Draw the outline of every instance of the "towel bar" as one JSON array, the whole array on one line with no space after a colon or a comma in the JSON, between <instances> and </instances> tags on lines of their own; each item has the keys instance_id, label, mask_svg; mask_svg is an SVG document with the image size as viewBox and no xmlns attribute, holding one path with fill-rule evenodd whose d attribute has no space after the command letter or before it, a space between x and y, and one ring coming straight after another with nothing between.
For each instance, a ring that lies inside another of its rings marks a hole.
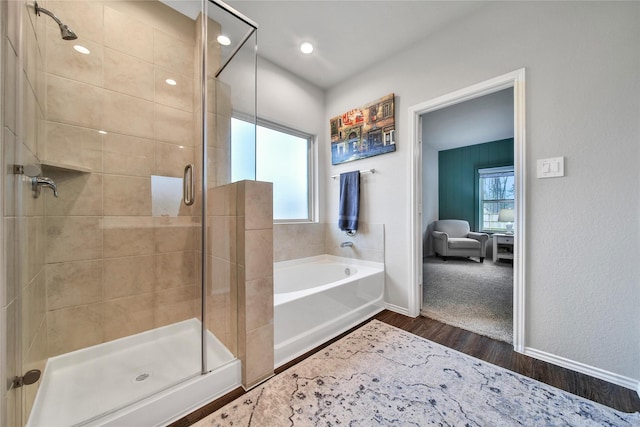
<instances>
[{"instance_id":1,"label":"towel bar","mask_svg":"<svg viewBox=\"0 0 640 427\"><path fill-rule=\"evenodd\" d=\"M371 173L372 174L376 172L376 170L372 168L373 169L365 170L361 170L360 173L361 174ZM341 175L337 174L339 175L332 175L331 178L334 179L338 178Z\"/></svg>"}]
</instances>

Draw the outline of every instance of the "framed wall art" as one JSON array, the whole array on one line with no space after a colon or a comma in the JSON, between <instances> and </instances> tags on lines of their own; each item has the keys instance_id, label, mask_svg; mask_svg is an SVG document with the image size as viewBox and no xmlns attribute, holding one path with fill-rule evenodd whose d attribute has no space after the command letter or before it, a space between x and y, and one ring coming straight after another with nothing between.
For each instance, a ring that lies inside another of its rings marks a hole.
<instances>
[{"instance_id":1,"label":"framed wall art","mask_svg":"<svg viewBox=\"0 0 640 427\"><path fill-rule=\"evenodd\" d=\"M332 165L348 162L391 152L396 151L394 94L390 94L377 100L358 108L353 109L330 119Z\"/></svg>"}]
</instances>

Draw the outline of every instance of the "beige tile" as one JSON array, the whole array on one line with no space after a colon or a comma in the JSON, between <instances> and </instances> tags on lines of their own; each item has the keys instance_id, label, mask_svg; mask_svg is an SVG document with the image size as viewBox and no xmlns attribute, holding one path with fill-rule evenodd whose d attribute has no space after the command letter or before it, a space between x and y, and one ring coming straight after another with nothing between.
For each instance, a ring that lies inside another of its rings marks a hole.
<instances>
[{"instance_id":1,"label":"beige tile","mask_svg":"<svg viewBox=\"0 0 640 427\"><path fill-rule=\"evenodd\" d=\"M104 143L103 147L104 155L104 172L110 174L116 174L134 176L148 176L152 174L155 164L155 142L152 140L114 133L109 133L104 136Z\"/></svg>"},{"instance_id":2,"label":"beige tile","mask_svg":"<svg viewBox=\"0 0 640 427\"><path fill-rule=\"evenodd\" d=\"M273 375L274 355L273 324L269 324L254 330L247 332L246 339L246 363L243 363L243 386L250 387Z\"/></svg>"},{"instance_id":3,"label":"beige tile","mask_svg":"<svg viewBox=\"0 0 640 427\"><path fill-rule=\"evenodd\" d=\"M23 142L30 151L35 154L37 151L37 142L39 122L44 117L36 99L35 94L30 84L25 80L23 83L23 119L24 121L22 134L23 136Z\"/></svg>"},{"instance_id":4,"label":"beige tile","mask_svg":"<svg viewBox=\"0 0 640 427\"><path fill-rule=\"evenodd\" d=\"M216 176L216 180L219 185L228 184L231 180L231 173L230 166L231 162L230 151L228 150L215 149L216 153L215 166L213 170Z\"/></svg>"},{"instance_id":5,"label":"beige tile","mask_svg":"<svg viewBox=\"0 0 640 427\"><path fill-rule=\"evenodd\" d=\"M153 47L154 43L153 34L153 27L124 14L105 5L104 10L104 43L106 47L112 48L151 63L153 62Z\"/></svg>"},{"instance_id":6,"label":"beige tile","mask_svg":"<svg viewBox=\"0 0 640 427\"><path fill-rule=\"evenodd\" d=\"M91 129L47 121L45 122L46 136L44 143L38 147L41 160L48 161L91 169L94 173L102 171L102 136L95 129Z\"/></svg>"},{"instance_id":7,"label":"beige tile","mask_svg":"<svg viewBox=\"0 0 640 427\"><path fill-rule=\"evenodd\" d=\"M103 306L101 303L93 304L62 309L48 312L47 326L48 340L48 351L49 357L51 357L98 344L103 342L103 330L102 326L103 318Z\"/></svg>"},{"instance_id":8,"label":"beige tile","mask_svg":"<svg viewBox=\"0 0 640 427\"><path fill-rule=\"evenodd\" d=\"M104 88L125 94L151 101L154 99L154 81L148 77L153 76L154 69L153 64L144 61L137 58L117 51L112 49L106 48L104 52Z\"/></svg>"},{"instance_id":9,"label":"beige tile","mask_svg":"<svg viewBox=\"0 0 640 427\"><path fill-rule=\"evenodd\" d=\"M17 50L19 35L20 37L20 14L23 10L23 6L22 2L13 1L9 2L6 2L7 6L6 12L7 16L6 21L6 33L7 39L13 49Z\"/></svg>"},{"instance_id":10,"label":"beige tile","mask_svg":"<svg viewBox=\"0 0 640 427\"><path fill-rule=\"evenodd\" d=\"M18 372L20 368L20 364L19 357L20 353L18 345L18 325L20 325L21 320L18 316L20 311L18 305L20 302L16 300L6 306L0 308L0 315L2 315L6 322L3 322L3 326L5 333L4 339L6 343L3 352L4 350L6 356L4 368L6 369L6 372ZM7 408L12 409L9 404L7 401ZM18 425L17 423L15 424L6 424L9 426Z\"/></svg>"},{"instance_id":11,"label":"beige tile","mask_svg":"<svg viewBox=\"0 0 640 427\"><path fill-rule=\"evenodd\" d=\"M46 273L42 271L22 290L22 313L21 317L22 321L22 337L21 341L23 349L29 348L35 338L38 331L46 316Z\"/></svg>"},{"instance_id":12,"label":"beige tile","mask_svg":"<svg viewBox=\"0 0 640 427\"><path fill-rule=\"evenodd\" d=\"M99 44L103 44L104 23L103 8L103 2L91 1L73 1L63 0L59 1L47 0L45 7L55 12L65 24L69 25L78 36L78 39L73 43L84 44L90 42L94 42ZM57 25L51 21L48 26L58 29ZM58 39L60 34L58 30Z\"/></svg>"},{"instance_id":13,"label":"beige tile","mask_svg":"<svg viewBox=\"0 0 640 427\"><path fill-rule=\"evenodd\" d=\"M225 216L223 217L211 217L210 223L210 227L208 231L211 250L211 254L215 257L231 262L235 262L236 258L236 218L231 216Z\"/></svg>"},{"instance_id":14,"label":"beige tile","mask_svg":"<svg viewBox=\"0 0 640 427\"><path fill-rule=\"evenodd\" d=\"M245 229L249 230L260 229L271 229L273 226L273 183L254 181L247 181L245 184L244 198L245 208Z\"/></svg>"},{"instance_id":15,"label":"beige tile","mask_svg":"<svg viewBox=\"0 0 640 427\"><path fill-rule=\"evenodd\" d=\"M194 113L185 111L156 103L155 108L155 133L156 140L186 146L194 146L196 142L194 134Z\"/></svg>"},{"instance_id":16,"label":"beige tile","mask_svg":"<svg viewBox=\"0 0 640 427\"><path fill-rule=\"evenodd\" d=\"M252 330L273 323L273 277L268 277L245 282L245 308L246 330Z\"/></svg>"},{"instance_id":17,"label":"beige tile","mask_svg":"<svg viewBox=\"0 0 640 427\"><path fill-rule=\"evenodd\" d=\"M230 295L231 289L237 286L237 277L236 264L214 257L208 257L210 264L208 272L209 279L207 282L207 296L224 295Z\"/></svg>"},{"instance_id":18,"label":"beige tile","mask_svg":"<svg viewBox=\"0 0 640 427\"><path fill-rule=\"evenodd\" d=\"M18 194L19 177L13 173L13 168L14 164L17 164L16 157L16 147L17 141L15 135L9 129L5 127L3 133L3 142L2 146L3 154L3 178L4 216L12 216L16 215L17 198Z\"/></svg>"},{"instance_id":19,"label":"beige tile","mask_svg":"<svg viewBox=\"0 0 640 427\"><path fill-rule=\"evenodd\" d=\"M186 251L184 252L177 252L165 254L160 254L156 255L156 270L155 281L156 289L160 290L183 287L195 284L195 274L194 270L195 264L195 253L192 251Z\"/></svg>"},{"instance_id":20,"label":"beige tile","mask_svg":"<svg viewBox=\"0 0 640 427\"><path fill-rule=\"evenodd\" d=\"M260 278L268 277L272 277L273 273L273 242L271 229L263 230L247 230L245 233L245 254L246 280L249 281Z\"/></svg>"},{"instance_id":21,"label":"beige tile","mask_svg":"<svg viewBox=\"0 0 640 427\"><path fill-rule=\"evenodd\" d=\"M39 60L41 60L41 52L44 53L45 47L39 44L36 35L34 27L30 23L27 25L23 25L22 32L23 37L22 38L23 46L22 50L23 64L25 76L30 85L35 89L36 73L39 65Z\"/></svg>"},{"instance_id":22,"label":"beige tile","mask_svg":"<svg viewBox=\"0 0 640 427\"><path fill-rule=\"evenodd\" d=\"M103 265L103 278L104 288L103 292L105 300L142 294L152 292L154 287L155 271L155 257L151 255L143 256L105 259Z\"/></svg>"},{"instance_id":23,"label":"beige tile","mask_svg":"<svg viewBox=\"0 0 640 427\"><path fill-rule=\"evenodd\" d=\"M154 106L153 102L111 91L105 90L103 96L103 109L104 113L103 122L104 130L139 137L152 139L154 136Z\"/></svg>"},{"instance_id":24,"label":"beige tile","mask_svg":"<svg viewBox=\"0 0 640 427\"><path fill-rule=\"evenodd\" d=\"M149 177L134 177L114 175L104 175L103 179L104 183L104 215L125 216L132 216L136 215L151 216L151 183Z\"/></svg>"},{"instance_id":25,"label":"beige tile","mask_svg":"<svg viewBox=\"0 0 640 427\"><path fill-rule=\"evenodd\" d=\"M103 236L103 254L104 258L122 257L149 254L154 253L155 237L153 218L141 216L137 217L130 217L112 216L102 218Z\"/></svg>"},{"instance_id":26,"label":"beige tile","mask_svg":"<svg viewBox=\"0 0 640 427\"><path fill-rule=\"evenodd\" d=\"M158 29L155 29L154 36L154 48L153 52L154 58L154 64L170 71L189 76L192 76L194 71L194 40L188 40L179 38L174 35L168 34Z\"/></svg>"},{"instance_id":27,"label":"beige tile","mask_svg":"<svg viewBox=\"0 0 640 427\"><path fill-rule=\"evenodd\" d=\"M103 81L103 49L102 45L85 39L79 42L71 43L61 38L59 28L56 26L47 28L47 47L46 51L47 71L58 76L99 87L102 87ZM81 45L90 50L90 54L82 54L73 49L74 44Z\"/></svg>"},{"instance_id":28,"label":"beige tile","mask_svg":"<svg viewBox=\"0 0 640 427\"><path fill-rule=\"evenodd\" d=\"M47 309L53 310L98 302L102 299L102 260L86 261L48 264L46 281L47 285Z\"/></svg>"},{"instance_id":29,"label":"beige tile","mask_svg":"<svg viewBox=\"0 0 640 427\"><path fill-rule=\"evenodd\" d=\"M2 79L4 80L4 95L4 106L3 110L5 126L13 131L14 134L18 132L16 125L16 121L17 113L16 109L18 105L17 100L18 78L19 74L17 58L13 49L8 41L2 40L5 44L4 48L6 49L5 62L3 65Z\"/></svg>"},{"instance_id":30,"label":"beige tile","mask_svg":"<svg viewBox=\"0 0 640 427\"><path fill-rule=\"evenodd\" d=\"M153 329L154 325L154 297L153 293L150 293L123 298L105 301L104 305L104 342L109 341Z\"/></svg>"},{"instance_id":31,"label":"beige tile","mask_svg":"<svg viewBox=\"0 0 640 427\"><path fill-rule=\"evenodd\" d=\"M102 231L99 217L48 217L46 220L46 259L47 263L95 259L102 257Z\"/></svg>"},{"instance_id":32,"label":"beige tile","mask_svg":"<svg viewBox=\"0 0 640 427\"><path fill-rule=\"evenodd\" d=\"M47 356L47 345L46 322L42 322L31 345L28 349L24 349L22 365L22 372L26 372L33 369L37 369L44 373ZM33 387L25 387L23 391L23 399L24 413L29 414L33 406L41 379Z\"/></svg>"},{"instance_id":33,"label":"beige tile","mask_svg":"<svg viewBox=\"0 0 640 427\"><path fill-rule=\"evenodd\" d=\"M218 79L215 80L216 88L216 114L225 117L231 117L233 113L233 107L231 99L231 89L230 85Z\"/></svg>"},{"instance_id":34,"label":"beige tile","mask_svg":"<svg viewBox=\"0 0 640 427\"><path fill-rule=\"evenodd\" d=\"M195 290L194 286L186 286L182 287L162 290L156 293L156 302L155 311L156 327L163 326L192 318L196 315L196 307L200 304L195 295Z\"/></svg>"},{"instance_id":35,"label":"beige tile","mask_svg":"<svg viewBox=\"0 0 640 427\"><path fill-rule=\"evenodd\" d=\"M184 169L187 164L193 164L195 155L193 147L162 143L158 142L156 145L156 162L155 175L174 177L178 177L182 178L184 175ZM196 169L195 174L200 172Z\"/></svg>"},{"instance_id":36,"label":"beige tile","mask_svg":"<svg viewBox=\"0 0 640 427\"><path fill-rule=\"evenodd\" d=\"M174 71L169 71L163 68L155 67L155 102L160 104L169 106L187 112L193 112L194 104L194 82L192 78ZM171 79L175 81L175 85L166 84L167 79Z\"/></svg>"},{"instance_id":37,"label":"beige tile","mask_svg":"<svg viewBox=\"0 0 640 427\"><path fill-rule=\"evenodd\" d=\"M58 197L54 196L53 192L43 189L41 196L45 202L45 211L48 216L97 216L102 215L102 206L103 202L102 191L102 174L86 173L73 173L57 171L52 171L48 175L56 183L58 191Z\"/></svg>"},{"instance_id":38,"label":"beige tile","mask_svg":"<svg viewBox=\"0 0 640 427\"><path fill-rule=\"evenodd\" d=\"M26 251L26 258L21 258L20 262L25 264L26 269L23 268L23 283L27 283L33 279L44 268L45 262L45 238L45 224L43 216L28 217L20 223L27 226L25 231L19 235L26 241L26 245L21 245Z\"/></svg>"},{"instance_id":39,"label":"beige tile","mask_svg":"<svg viewBox=\"0 0 640 427\"><path fill-rule=\"evenodd\" d=\"M208 188L208 214L212 216L219 216L228 215L235 216L236 212L237 200L236 202L238 184L235 183L212 187Z\"/></svg>"},{"instance_id":40,"label":"beige tile","mask_svg":"<svg viewBox=\"0 0 640 427\"><path fill-rule=\"evenodd\" d=\"M16 206L18 210L17 215L34 216L40 216L44 215L44 197L35 198L32 188L32 179L26 175L17 176L17 185L18 197ZM18 143L16 146L16 163L23 165L38 165L39 162L37 158L24 144Z\"/></svg>"},{"instance_id":41,"label":"beige tile","mask_svg":"<svg viewBox=\"0 0 640 427\"><path fill-rule=\"evenodd\" d=\"M200 227L192 222L192 217L177 217L173 218L167 217L154 217L155 246L155 252L160 253L190 251L195 250L195 233L199 231Z\"/></svg>"},{"instance_id":42,"label":"beige tile","mask_svg":"<svg viewBox=\"0 0 640 427\"><path fill-rule=\"evenodd\" d=\"M217 112L217 105L216 101L217 89L216 79L211 77L207 79L207 113L214 114Z\"/></svg>"},{"instance_id":43,"label":"beige tile","mask_svg":"<svg viewBox=\"0 0 640 427\"><path fill-rule=\"evenodd\" d=\"M17 273L19 270L18 262L20 261L19 254L19 243L16 236L19 236L18 223L17 218L5 217L4 220L4 233L3 233L5 261L4 277L5 287L5 297L4 301L8 304L14 300L18 294L19 279Z\"/></svg>"},{"instance_id":44,"label":"beige tile","mask_svg":"<svg viewBox=\"0 0 640 427\"><path fill-rule=\"evenodd\" d=\"M231 116L214 115L213 120L216 122L208 128L211 133L210 137L208 134L207 142L209 146L213 146L226 151L230 151L231 137ZM254 144L254 141L246 141L247 144Z\"/></svg>"},{"instance_id":45,"label":"beige tile","mask_svg":"<svg viewBox=\"0 0 640 427\"><path fill-rule=\"evenodd\" d=\"M101 88L50 74L47 77L47 119L51 121L97 129L102 129L103 103L103 91ZM82 97L77 95L82 93Z\"/></svg>"}]
</instances>

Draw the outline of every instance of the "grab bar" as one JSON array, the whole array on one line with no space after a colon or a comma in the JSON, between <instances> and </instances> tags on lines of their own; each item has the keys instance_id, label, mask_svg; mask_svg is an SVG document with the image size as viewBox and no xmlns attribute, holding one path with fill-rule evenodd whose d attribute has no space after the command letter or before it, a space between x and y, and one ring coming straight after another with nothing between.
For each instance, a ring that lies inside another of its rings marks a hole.
<instances>
[{"instance_id":1,"label":"grab bar","mask_svg":"<svg viewBox=\"0 0 640 427\"><path fill-rule=\"evenodd\" d=\"M193 205L194 201L194 175L193 170L194 166L191 164L187 164L184 169L183 188L183 200L185 205L189 206Z\"/></svg>"}]
</instances>

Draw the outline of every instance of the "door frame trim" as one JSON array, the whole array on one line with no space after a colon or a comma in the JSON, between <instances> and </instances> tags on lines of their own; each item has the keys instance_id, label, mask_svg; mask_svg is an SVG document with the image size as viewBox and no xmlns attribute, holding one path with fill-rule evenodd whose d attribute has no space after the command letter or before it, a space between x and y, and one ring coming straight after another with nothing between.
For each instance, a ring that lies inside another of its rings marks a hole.
<instances>
[{"instance_id":1,"label":"door frame trim","mask_svg":"<svg viewBox=\"0 0 640 427\"><path fill-rule=\"evenodd\" d=\"M421 126L420 116L424 114L512 87L514 91L514 164L515 186L515 222L514 226L515 236L514 248L513 337L514 350L520 353L524 352L525 346L526 271L525 266L526 255L525 251L526 245L525 213L526 201L525 189L526 163L525 90L525 68L517 70L429 100L408 108L409 151L410 204L410 232L411 252L409 269L411 288L408 294L409 315L415 317L420 314L422 289L422 259L423 255L422 238L422 164L423 160Z\"/></svg>"}]
</instances>

